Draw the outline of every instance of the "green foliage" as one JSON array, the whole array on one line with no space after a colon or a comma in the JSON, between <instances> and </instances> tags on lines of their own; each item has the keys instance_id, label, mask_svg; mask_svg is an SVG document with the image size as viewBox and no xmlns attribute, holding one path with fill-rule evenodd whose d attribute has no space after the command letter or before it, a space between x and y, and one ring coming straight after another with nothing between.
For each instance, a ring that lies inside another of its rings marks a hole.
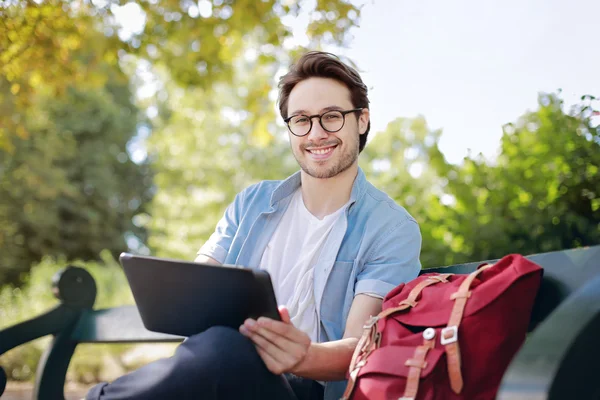
<instances>
[{"instance_id":1,"label":"green foliage","mask_svg":"<svg viewBox=\"0 0 600 400\"><path fill-rule=\"evenodd\" d=\"M438 147L440 132L430 131L422 117L411 120L399 119L389 124L385 132L380 133L368 144L361 161L371 180L407 209L420 222L423 236L422 263L426 268L470 261L498 258L513 252L530 254L596 244L600 243L600 174L600 130L591 121L593 97L583 97L582 102L567 112L557 94L541 94L539 100L539 109L525 114L514 123L505 125L500 155L495 163L479 157L466 157L461 165L447 164ZM413 178L410 169L424 171Z\"/></svg>"},{"instance_id":2,"label":"green foliage","mask_svg":"<svg viewBox=\"0 0 600 400\"><path fill-rule=\"evenodd\" d=\"M23 122L28 132L34 133L27 139L15 139L12 152L0 151L0 284L7 281L16 282L22 272L26 272L32 263L47 255L54 256L64 255L71 259L79 258L89 260L97 259L101 249L109 249L114 254L127 249L126 236L145 238L145 231L135 226L131 219L144 211L145 205L151 197L152 178L148 164L134 164L129 157L126 146L135 134L139 118L137 109L131 102L131 94L127 81L113 70L108 73L117 76L101 89L90 91L70 87L62 99L56 100L50 96L38 96L34 107L27 110Z\"/></svg>"},{"instance_id":3,"label":"green foliage","mask_svg":"<svg viewBox=\"0 0 600 400\"><path fill-rule=\"evenodd\" d=\"M539 101L539 110L525 114L514 123L505 125L500 155L495 166L480 160L467 159L461 168L446 165L441 171L454 174L447 191L456 199L456 204L447 217L456 222L454 226L447 229L448 234L464 243L454 256L460 261L478 259L496 258L510 252L517 252L527 254L556 250L600 243L600 213L594 207L600 185L597 174L591 172L597 169L600 164L600 144L598 128L593 126L590 120L590 105L587 99L570 112L563 111L563 101L556 95L541 94Z\"/></svg>"},{"instance_id":4,"label":"green foliage","mask_svg":"<svg viewBox=\"0 0 600 400\"><path fill-rule=\"evenodd\" d=\"M70 86L94 88L101 87L106 81L106 75L102 70L101 64L115 64L117 59L114 54L105 54L110 48L115 46L116 41L98 34L94 29L90 29L94 24L94 20L73 2L54 0L39 2L28 0L24 1L11 1L0 3L0 86L4 90L0 90L0 149L12 151L14 145L12 141L16 138L27 139L31 133L26 128L23 123L27 110L32 107L41 91L55 97L61 97ZM93 42L93 49L88 45Z\"/></svg>"},{"instance_id":5,"label":"green foliage","mask_svg":"<svg viewBox=\"0 0 600 400\"><path fill-rule=\"evenodd\" d=\"M506 236L515 251L526 253L539 252L596 244L600 243L600 210L595 205L600 197L600 176L597 172L600 165L600 130L590 122L592 98L584 97L581 103L568 112L563 111L563 101L556 95L541 94L539 98L539 110L525 114L514 123L505 126L502 141L502 152L494 172L496 178L491 180L492 184L498 182L490 190L503 193L506 199L502 204L493 204L507 223Z\"/></svg>"}]
</instances>

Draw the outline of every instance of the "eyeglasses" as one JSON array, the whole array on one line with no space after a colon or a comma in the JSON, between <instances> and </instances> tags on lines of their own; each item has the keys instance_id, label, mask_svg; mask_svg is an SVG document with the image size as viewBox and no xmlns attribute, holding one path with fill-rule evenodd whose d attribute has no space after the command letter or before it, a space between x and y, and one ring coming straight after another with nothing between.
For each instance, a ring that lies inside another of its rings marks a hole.
<instances>
[{"instance_id":1,"label":"eyeglasses","mask_svg":"<svg viewBox=\"0 0 600 400\"><path fill-rule=\"evenodd\" d=\"M364 109L362 108L356 108L351 110L341 111L335 110L326 112L322 114L317 114L309 116L307 115L294 115L283 120L287 125L290 132L296 136L301 137L307 135L311 130L313 126L313 118L319 118L319 123L324 130L330 133L334 133L340 131L343 127L345 123L345 116L349 113L361 111Z\"/></svg>"}]
</instances>

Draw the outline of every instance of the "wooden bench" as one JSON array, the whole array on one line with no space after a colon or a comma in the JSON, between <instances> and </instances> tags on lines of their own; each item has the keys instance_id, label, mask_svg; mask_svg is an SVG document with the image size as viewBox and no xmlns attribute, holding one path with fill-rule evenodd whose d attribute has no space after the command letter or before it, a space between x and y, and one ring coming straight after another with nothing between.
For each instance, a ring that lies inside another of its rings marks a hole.
<instances>
[{"instance_id":1,"label":"wooden bench","mask_svg":"<svg viewBox=\"0 0 600 400\"><path fill-rule=\"evenodd\" d=\"M597 366L600 360L600 246L584 248L535 255L528 257L544 268L544 279L536 300L530 326L531 334L506 371L497 399L600 399L600 383ZM68 267L53 279L52 290L61 303L45 314L0 331L0 355L20 345L46 335L53 335L53 339L40 360L37 370L34 394L34 399L64 399L64 388L66 373L76 346L80 343L180 342L181 337L150 332L145 329L135 306L128 306L106 309L93 309L96 293L96 285L90 274L82 268ZM425 270L464 274L472 272L480 262ZM0 397L5 388L6 378L4 371L0 367Z\"/></svg>"}]
</instances>

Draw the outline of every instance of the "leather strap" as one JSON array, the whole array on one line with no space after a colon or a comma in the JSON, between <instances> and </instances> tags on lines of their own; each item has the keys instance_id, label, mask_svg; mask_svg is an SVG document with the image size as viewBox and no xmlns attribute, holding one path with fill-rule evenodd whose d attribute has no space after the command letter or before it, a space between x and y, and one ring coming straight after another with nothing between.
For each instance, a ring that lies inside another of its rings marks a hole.
<instances>
[{"instance_id":1,"label":"leather strap","mask_svg":"<svg viewBox=\"0 0 600 400\"><path fill-rule=\"evenodd\" d=\"M461 392L464 384L461 369L461 361L460 350L458 342L458 331L463 315L467 300L471 296L470 287L474 279L483 271L492 267L494 265L485 265L470 274L462 283L457 291L451 295L450 299L455 301L449 320L447 327L442 330L441 337L441 343L445 346L449 377L452 390L457 394Z\"/></svg>"},{"instance_id":2,"label":"leather strap","mask_svg":"<svg viewBox=\"0 0 600 400\"><path fill-rule=\"evenodd\" d=\"M427 367L427 362L425 360L429 350L434 348L434 340L432 339L428 340L424 339L423 345L416 347L414 355L412 359L408 359L404 364L410 368L407 377L407 381L404 394L401 399L407 400L410 399L415 399L418 392L420 377L422 370Z\"/></svg>"},{"instance_id":3,"label":"leather strap","mask_svg":"<svg viewBox=\"0 0 600 400\"><path fill-rule=\"evenodd\" d=\"M439 275L431 276L424 280L423 280L413 288L405 300L403 300L398 303L398 307L389 308L383 311L378 315L378 319L386 318L388 316L397 312L405 310L410 307L414 307L418 304L417 297L421 294L422 290L428 286L439 283L448 283L448 277L453 274L441 274Z\"/></svg>"},{"instance_id":4,"label":"leather strap","mask_svg":"<svg viewBox=\"0 0 600 400\"><path fill-rule=\"evenodd\" d=\"M355 349L349 368L349 378L347 386L341 400L345 400L349 399L356 383L356 378L360 369L366 364L366 359L373 351L379 347L381 337L379 332L377 332L377 322L381 319L393 314L418 305L417 298L425 287L438 283L444 283L448 282L448 277L453 274L446 274L432 275L418 283L411 291L406 299L400 302L398 307L389 308L368 320L364 327L363 333Z\"/></svg>"},{"instance_id":5,"label":"leather strap","mask_svg":"<svg viewBox=\"0 0 600 400\"><path fill-rule=\"evenodd\" d=\"M376 324L379 319L379 315L369 319L363 328L364 328L363 333L354 351L349 369L349 377L347 386L341 399L339 400L348 400L355 386L358 373L362 367L366 364L366 359L379 345L379 332L377 332Z\"/></svg>"}]
</instances>

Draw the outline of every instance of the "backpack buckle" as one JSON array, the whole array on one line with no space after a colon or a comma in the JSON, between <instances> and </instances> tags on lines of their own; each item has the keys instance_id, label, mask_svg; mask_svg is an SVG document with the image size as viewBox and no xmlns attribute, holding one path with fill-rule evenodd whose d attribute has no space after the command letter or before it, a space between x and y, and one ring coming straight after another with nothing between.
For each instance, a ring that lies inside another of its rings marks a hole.
<instances>
[{"instance_id":1,"label":"backpack buckle","mask_svg":"<svg viewBox=\"0 0 600 400\"><path fill-rule=\"evenodd\" d=\"M454 326L451 326L441 329L440 342L443 346L444 345L450 344L456 342L458 339L458 328L455 324Z\"/></svg>"}]
</instances>

